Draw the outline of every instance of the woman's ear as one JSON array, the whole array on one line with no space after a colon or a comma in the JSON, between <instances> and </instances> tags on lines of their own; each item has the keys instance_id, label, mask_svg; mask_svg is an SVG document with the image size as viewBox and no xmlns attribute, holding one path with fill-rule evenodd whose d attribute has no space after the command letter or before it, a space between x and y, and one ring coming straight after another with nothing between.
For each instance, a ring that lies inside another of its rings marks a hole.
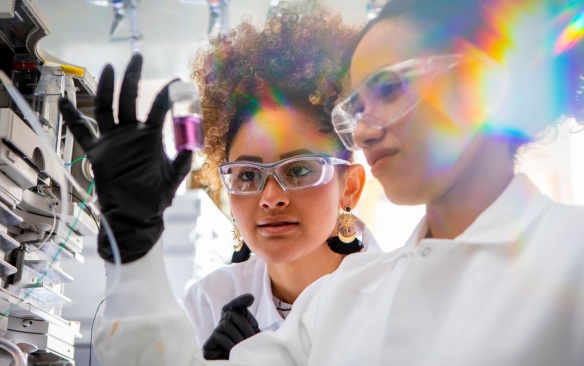
<instances>
[{"instance_id":1,"label":"woman's ear","mask_svg":"<svg viewBox=\"0 0 584 366\"><path fill-rule=\"evenodd\" d=\"M359 201L362 192L364 187L366 174L363 166L359 164L354 164L347 167L347 170L345 171L344 178L345 185L343 194L341 199L341 203L345 209L349 205L352 209L356 206Z\"/></svg>"}]
</instances>

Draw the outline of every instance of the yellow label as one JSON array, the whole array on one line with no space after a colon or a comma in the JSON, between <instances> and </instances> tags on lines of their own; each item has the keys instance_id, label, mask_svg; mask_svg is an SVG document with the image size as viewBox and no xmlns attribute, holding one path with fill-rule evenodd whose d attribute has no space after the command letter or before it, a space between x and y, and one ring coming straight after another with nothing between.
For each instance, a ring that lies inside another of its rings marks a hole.
<instances>
[{"instance_id":1,"label":"yellow label","mask_svg":"<svg viewBox=\"0 0 584 366\"><path fill-rule=\"evenodd\" d=\"M86 69L82 68L69 65L61 65L65 73L70 74L74 76L83 77Z\"/></svg>"}]
</instances>

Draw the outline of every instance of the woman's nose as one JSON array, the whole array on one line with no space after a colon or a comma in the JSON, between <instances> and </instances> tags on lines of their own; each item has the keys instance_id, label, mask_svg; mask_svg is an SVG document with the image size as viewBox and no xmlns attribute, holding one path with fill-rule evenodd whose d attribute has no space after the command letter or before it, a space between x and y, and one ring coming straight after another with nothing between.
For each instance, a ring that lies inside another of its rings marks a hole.
<instances>
[{"instance_id":1,"label":"woman's nose","mask_svg":"<svg viewBox=\"0 0 584 366\"><path fill-rule=\"evenodd\" d=\"M261 194L260 205L262 208L267 209L282 207L286 207L289 203L289 199L287 194L273 176L268 176L263 190Z\"/></svg>"},{"instance_id":2,"label":"woman's nose","mask_svg":"<svg viewBox=\"0 0 584 366\"><path fill-rule=\"evenodd\" d=\"M357 145L362 148L366 149L371 146L382 140L386 132L385 128L375 127L371 126L366 120L367 118L371 118L366 115L362 114L359 118L358 124L355 128L354 133L354 140Z\"/></svg>"}]
</instances>

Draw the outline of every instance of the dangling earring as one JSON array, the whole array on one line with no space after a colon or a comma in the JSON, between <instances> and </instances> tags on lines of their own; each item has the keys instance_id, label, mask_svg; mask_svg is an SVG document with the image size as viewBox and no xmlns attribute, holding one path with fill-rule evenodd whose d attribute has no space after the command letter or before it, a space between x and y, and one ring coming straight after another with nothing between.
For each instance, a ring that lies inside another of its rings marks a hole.
<instances>
[{"instance_id":1,"label":"dangling earring","mask_svg":"<svg viewBox=\"0 0 584 366\"><path fill-rule=\"evenodd\" d=\"M357 234L355 226L356 218L351 211L351 207L347 206L339 216L337 226L337 236L327 239L327 244L332 251L339 254L351 254L360 251L363 247L362 242L356 238Z\"/></svg>"},{"instance_id":2,"label":"dangling earring","mask_svg":"<svg viewBox=\"0 0 584 366\"><path fill-rule=\"evenodd\" d=\"M234 251L231 262L234 263L239 263L244 262L250 258L251 251L247 245L244 241L239 231L234 218L233 221L233 227L232 231L234 243Z\"/></svg>"}]
</instances>

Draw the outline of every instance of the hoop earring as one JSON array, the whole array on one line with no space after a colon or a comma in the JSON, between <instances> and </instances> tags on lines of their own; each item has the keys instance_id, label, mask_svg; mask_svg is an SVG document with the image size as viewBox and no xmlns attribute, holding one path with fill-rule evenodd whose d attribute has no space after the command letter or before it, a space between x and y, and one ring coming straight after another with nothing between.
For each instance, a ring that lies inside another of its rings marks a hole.
<instances>
[{"instance_id":1,"label":"hoop earring","mask_svg":"<svg viewBox=\"0 0 584 366\"><path fill-rule=\"evenodd\" d=\"M232 256L231 263L239 263L247 261L251 255L251 251L247 245L244 241L239 231L234 218L233 221L233 227L232 232L234 243L234 252Z\"/></svg>"},{"instance_id":2,"label":"hoop earring","mask_svg":"<svg viewBox=\"0 0 584 366\"><path fill-rule=\"evenodd\" d=\"M337 228L337 236L327 239L327 244L332 251L338 254L350 254L358 252L362 250L363 246L362 242L356 238L357 234L355 226L356 218L351 211L351 207L347 206L338 217Z\"/></svg>"}]
</instances>

